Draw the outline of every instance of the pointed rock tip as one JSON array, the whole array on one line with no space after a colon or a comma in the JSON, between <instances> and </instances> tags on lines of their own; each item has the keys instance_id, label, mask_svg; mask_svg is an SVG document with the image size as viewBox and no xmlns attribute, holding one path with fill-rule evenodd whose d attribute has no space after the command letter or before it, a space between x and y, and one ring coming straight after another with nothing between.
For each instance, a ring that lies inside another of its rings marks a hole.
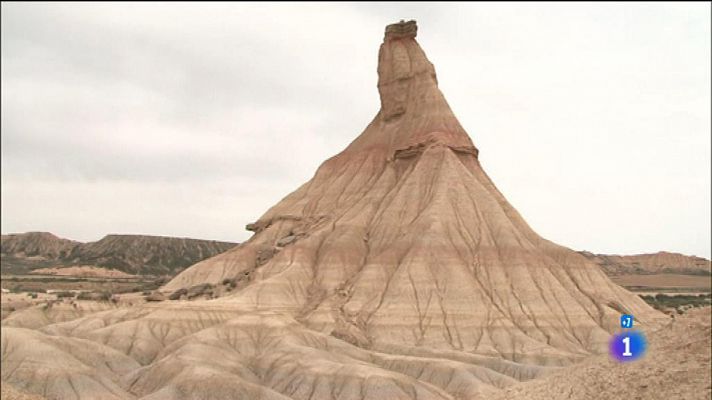
<instances>
[{"instance_id":1,"label":"pointed rock tip","mask_svg":"<svg viewBox=\"0 0 712 400\"><path fill-rule=\"evenodd\" d=\"M387 25L385 29L385 34L384 41L396 39L409 38L415 38L417 35L417 24L415 20L410 20L408 21L402 20L399 22Z\"/></svg>"}]
</instances>

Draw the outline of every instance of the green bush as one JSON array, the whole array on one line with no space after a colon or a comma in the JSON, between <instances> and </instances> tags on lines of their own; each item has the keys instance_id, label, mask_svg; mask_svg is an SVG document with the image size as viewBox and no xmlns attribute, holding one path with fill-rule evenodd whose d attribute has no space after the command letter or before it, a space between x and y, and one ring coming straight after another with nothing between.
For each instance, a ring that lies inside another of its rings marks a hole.
<instances>
[{"instance_id":1,"label":"green bush","mask_svg":"<svg viewBox=\"0 0 712 400\"><path fill-rule=\"evenodd\" d=\"M677 295L671 296L664 294L658 294L654 296L645 295L639 296L645 301L653 307L659 310L664 311L671 309L675 310L678 314L683 312L684 308L689 308L702 307L710 305L712 300L712 296L709 294L687 295Z\"/></svg>"}]
</instances>

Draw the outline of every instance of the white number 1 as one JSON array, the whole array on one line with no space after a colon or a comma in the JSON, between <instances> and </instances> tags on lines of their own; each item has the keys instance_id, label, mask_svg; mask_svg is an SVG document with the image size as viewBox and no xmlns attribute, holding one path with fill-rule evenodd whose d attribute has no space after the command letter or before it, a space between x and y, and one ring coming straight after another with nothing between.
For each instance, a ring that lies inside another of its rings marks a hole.
<instances>
[{"instance_id":1,"label":"white number 1","mask_svg":"<svg viewBox=\"0 0 712 400\"><path fill-rule=\"evenodd\" d=\"M632 353L630 351L630 337L626 337L622 339L622 340L625 345L625 350L622 355L623 356L628 357L632 356Z\"/></svg>"}]
</instances>

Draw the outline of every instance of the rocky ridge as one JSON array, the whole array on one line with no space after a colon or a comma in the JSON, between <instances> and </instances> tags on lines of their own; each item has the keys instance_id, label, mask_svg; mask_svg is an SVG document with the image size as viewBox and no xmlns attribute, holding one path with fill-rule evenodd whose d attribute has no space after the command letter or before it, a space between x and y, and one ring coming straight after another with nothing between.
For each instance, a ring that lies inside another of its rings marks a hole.
<instances>
[{"instance_id":1,"label":"rocky ridge","mask_svg":"<svg viewBox=\"0 0 712 400\"><path fill-rule=\"evenodd\" d=\"M14 272L19 271L24 273L41 268L48 268L86 266L118 270L129 274L144 275L171 275L199 261L216 255L234 247L236 243L194 239L141 235L108 235L98 241L85 243L58 238L54 234L39 232L3 235L0 250L2 255L3 271Z\"/></svg>"}]
</instances>

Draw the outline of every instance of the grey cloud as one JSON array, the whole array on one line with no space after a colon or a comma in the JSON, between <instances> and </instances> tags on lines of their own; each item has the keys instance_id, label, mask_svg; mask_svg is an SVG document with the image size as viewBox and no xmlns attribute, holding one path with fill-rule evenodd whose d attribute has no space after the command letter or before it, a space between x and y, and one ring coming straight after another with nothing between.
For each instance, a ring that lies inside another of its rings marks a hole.
<instances>
[{"instance_id":1,"label":"grey cloud","mask_svg":"<svg viewBox=\"0 0 712 400\"><path fill-rule=\"evenodd\" d=\"M227 240L243 239L242 226L312 176L319 163L342 149L362 131L378 109L376 59L385 24L404 18L419 20L419 41L435 65L441 87L461 122L481 150L482 163L503 192L540 234L568 246L603 252L628 253L669 250L709 256L710 9L709 4L618 5L377 3L228 4L2 3L2 231L42 229L80 239L93 239L111 230L220 238Z\"/></svg>"}]
</instances>

